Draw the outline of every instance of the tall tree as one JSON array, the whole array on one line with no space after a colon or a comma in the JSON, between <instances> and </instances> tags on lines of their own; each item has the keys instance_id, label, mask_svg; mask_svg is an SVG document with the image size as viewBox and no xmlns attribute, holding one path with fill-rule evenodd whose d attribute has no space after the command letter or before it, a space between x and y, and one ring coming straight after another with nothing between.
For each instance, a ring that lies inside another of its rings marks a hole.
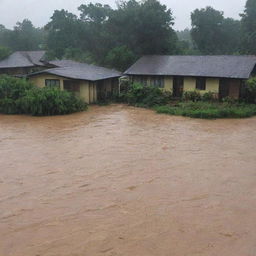
<instances>
[{"instance_id":1,"label":"tall tree","mask_svg":"<svg viewBox=\"0 0 256 256\"><path fill-rule=\"evenodd\" d=\"M42 44L42 30L38 28L35 28L30 20L26 19L21 22L17 22L15 27L13 31L9 32L8 37L7 35L8 44L12 50L23 50L25 51L28 50L38 50L40 47L41 42Z\"/></svg>"},{"instance_id":2,"label":"tall tree","mask_svg":"<svg viewBox=\"0 0 256 256\"><path fill-rule=\"evenodd\" d=\"M111 43L108 37L106 30L106 22L108 21L109 17L113 10L109 5L103 5L99 3L93 4L91 3L87 5L83 4L77 9L81 12L80 15L80 21L82 22L84 30L83 36L86 43L83 46L83 50L89 52L94 60L94 62L99 64L103 64L108 51L112 49Z\"/></svg>"},{"instance_id":3,"label":"tall tree","mask_svg":"<svg viewBox=\"0 0 256 256\"><path fill-rule=\"evenodd\" d=\"M48 34L47 39L47 43L48 53L51 57L62 58L65 54L66 49L71 48L78 48L82 42L81 37L83 30L81 23L78 19L77 16L63 9L61 10L56 10L51 18L51 21L45 26L45 30L46 30Z\"/></svg>"},{"instance_id":4,"label":"tall tree","mask_svg":"<svg viewBox=\"0 0 256 256\"><path fill-rule=\"evenodd\" d=\"M240 40L240 22L230 18L224 18L224 13L220 11L216 10L211 7L207 7L203 9L197 9L191 14L192 26L191 35L195 45L201 53L206 54L233 54L238 52Z\"/></svg>"},{"instance_id":5,"label":"tall tree","mask_svg":"<svg viewBox=\"0 0 256 256\"><path fill-rule=\"evenodd\" d=\"M204 54L217 54L221 53L220 46L222 43L222 25L224 18L222 12L216 10L211 7L207 7L204 9L197 9L191 14L192 28L191 32L192 38L195 44L200 51Z\"/></svg>"},{"instance_id":6,"label":"tall tree","mask_svg":"<svg viewBox=\"0 0 256 256\"><path fill-rule=\"evenodd\" d=\"M175 53L177 49L177 36L172 27L174 24L174 19L171 10L156 0L147 0L141 2L134 0L119 2L118 9L113 12L109 19L108 24L109 34L114 36L115 42L120 45L125 45L134 52L138 56L146 54L168 54Z\"/></svg>"},{"instance_id":7,"label":"tall tree","mask_svg":"<svg viewBox=\"0 0 256 256\"><path fill-rule=\"evenodd\" d=\"M244 12L245 13L241 14L242 20L241 19L242 27L242 52L246 54L256 54L256 0L247 0Z\"/></svg>"}]
</instances>

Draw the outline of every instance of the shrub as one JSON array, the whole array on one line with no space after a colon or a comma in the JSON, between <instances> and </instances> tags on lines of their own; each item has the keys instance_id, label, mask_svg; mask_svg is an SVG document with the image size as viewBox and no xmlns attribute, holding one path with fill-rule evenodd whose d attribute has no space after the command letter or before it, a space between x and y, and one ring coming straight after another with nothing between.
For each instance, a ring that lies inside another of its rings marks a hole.
<instances>
[{"instance_id":1,"label":"shrub","mask_svg":"<svg viewBox=\"0 0 256 256\"><path fill-rule=\"evenodd\" d=\"M146 86L139 84L132 84L129 89L127 93L126 97L128 104L137 106L148 107L152 107L158 105L162 105L167 104L168 100L168 95L164 92L161 89L150 86Z\"/></svg>"},{"instance_id":2,"label":"shrub","mask_svg":"<svg viewBox=\"0 0 256 256\"><path fill-rule=\"evenodd\" d=\"M50 88L44 87L46 88L34 88L28 91L27 91L26 95L19 100L19 106L23 113L37 116L52 115L60 115L67 114L75 112L83 111L83 110L87 109L87 104L83 101L75 96L71 93L54 88Z\"/></svg>"},{"instance_id":3,"label":"shrub","mask_svg":"<svg viewBox=\"0 0 256 256\"><path fill-rule=\"evenodd\" d=\"M212 92L208 92L204 93L201 97L202 101L208 102L206 101L211 102L217 99L216 98L216 97L214 93Z\"/></svg>"},{"instance_id":4,"label":"shrub","mask_svg":"<svg viewBox=\"0 0 256 256\"><path fill-rule=\"evenodd\" d=\"M254 77L246 81L246 85L244 89L243 88L242 97L246 102L252 103L256 103L256 77Z\"/></svg>"},{"instance_id":5,"label":"shrub","mask_svg":"<svg viewBox=\"0 0 256 256\"><path fill-rule=\"evenodd\" d=\"M44 115L55 115L66 114L79 111L85 110L87 107L86 103L81 100L77 98L72 94L66 91L60 91L59 89L49 88L38 88L33 85L29 82L24 79L20 79L4 75L0 77L0 112L7 114L21 114Z\"/></svg>"},{"instance_id":6,"label":"shrub","mask_svg":"<svg viewBox=\"0 0 256 256\"><path fill-rule=\"evenodd\" d=\"M1 113L12 114L20 113L20 110L18 105L18 101L21 97L25 96L27 91L33 88L33 85L25 80L26 79L21 79L12 77L5 75L1 75L0 78L0 111Z\"/></svg>"},{"instance_id":7,"label":"shrub","mask_svg":"<svg viewBox=\"0 0 256 256\"><path fill-rule=\"evenodd\" d=\"M201 100L201 95L199 91L195 90L193 91L185 91L183 94L183 95L182 99L186 101L191 101L196 102Z\"/></svg>"},{"instance_id":8,"label":"shrub","mask_svg":"<svg viewBox=\"0 0 256 256\"><path fill-rule=\"evenodd\" d=\"M175 106L159 106L154 109L159 113L163 113L173 115L178 115L191 117L196 118L210 119L223 118L243 118L250 117L256 114L256 105L252 104L235 104L219 103L199 102L195 103L190 102L186 103L180 103Z\"/></svg>"}]
</instances>

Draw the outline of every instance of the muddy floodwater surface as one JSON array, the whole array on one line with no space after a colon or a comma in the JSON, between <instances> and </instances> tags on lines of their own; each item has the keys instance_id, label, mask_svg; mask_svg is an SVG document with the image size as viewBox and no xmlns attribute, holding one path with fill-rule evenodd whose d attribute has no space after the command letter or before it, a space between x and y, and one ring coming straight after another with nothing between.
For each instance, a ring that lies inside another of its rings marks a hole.
<instances>
[{"instance_id":1,"label":"muddy floodwater surface","mask_svg":"<svg viewBox=\"0 0 256 256\"><path fill-rule=\"evenodd\" d=\"M158 115L150 110L117 105L103 107L93 106L88 112L56 117L0 116L0 256L186 256L256 256L256 118L237 120L201 120L163 115Z\"/></svg>"}]
</instances>

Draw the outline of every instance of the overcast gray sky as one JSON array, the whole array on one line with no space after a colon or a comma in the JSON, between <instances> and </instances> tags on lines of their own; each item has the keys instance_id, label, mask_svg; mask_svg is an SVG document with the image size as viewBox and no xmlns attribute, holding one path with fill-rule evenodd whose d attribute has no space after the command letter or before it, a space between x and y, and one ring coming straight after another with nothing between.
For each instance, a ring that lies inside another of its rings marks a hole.
<instances>
[{"instance_id":1,"label":"overcast gray sky","mask_svg":"<svg viewBox=\"0 0 256 256\"><path fill-rule=\"evenodd\" d=\"M13 27L17 21L21 21L26 18L30 19L36 27L45 25L48 21L55 9L65 9L78 15L77 8L78 6L84 3L97 2L104 4L109 4L113 7L115 7L115 0L94 0L90 1L80 0L0 0L0 24L2 24L9 28ZM244 10L246 0L159 0L164 4L171 8L175 17L175 29L183 29L190 26L190 14L194 9L208 6L212 6L216 9L224 11L225 17L239 18L239 14Z\"/></svg>"}]
</instances>

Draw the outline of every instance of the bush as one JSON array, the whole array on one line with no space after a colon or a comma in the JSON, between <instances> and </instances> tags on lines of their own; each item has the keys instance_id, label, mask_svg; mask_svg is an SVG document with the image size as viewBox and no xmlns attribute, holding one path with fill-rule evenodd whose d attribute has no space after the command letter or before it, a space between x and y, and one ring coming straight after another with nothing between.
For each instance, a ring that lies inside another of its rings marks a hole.
<instances>
[{"instance_id":1,"label":"bush","mask_svg":"<svg viewBox=\"0 0 256 256\"><path fill-rule=\"evenodd\" d=\"M216 96L215 93L211 92L208 92L204 93L201 97L202 101L209 102L214 102L212 101L216 100Z\"/></svg>"},{"instance_id":2,"label":"bush","mask_svg":"<svg viewBox=\"0 0 256 256\"><path fill-rule=\"evenodd\" d=\"M43 115L58 115L67 114L75 112L84 110L87 108L87 104L80 99L77 98L72 94L66 91L60 91L59 89L49 88L38 88L33 85L29 82L24 79L15 78L4 75L5 76L0 76L0 112L6 114L20 114Z\"/></svg>"},{"instance_id":3,"label":"bush","mask_svg":"<svg viewBox=\"0 0 256 256\"><path fill-rule=\"evenodd\" d=\"M126 96L126 101L127 99L128 104L136 106L147 107L152 107L158 105L162 105L167 104L168 100L168 95L164 92L161 89L149 86L145 86L140 84L132 84L129 89Z\"/></svg>"},{"instance_id":4,"label":"bush","mask_svg":"<svg viewBox=\"0 0 256 256\"><path fill-rule=\"evenodd\" d=\"M33 88L33 85L25 80L26 79L21 79L12 77L5 75L1 75L0 78L0 111L1 113L12 114L16 114L20 113L20 108L19 110L18 101L19 99L26 95L27 91Z\"/></svg>"},{"instance_id":5,"label":"bush","mask_svg":"<svg viewBox=\"0 0 256 256\"><path fill-rule=\"evenodd\" d=\"M246 81L246 85L244 89L243 90L242 95L242 99L243 99L247 102L252 103L256 103L256 77L254 77Z\"/></svg>"},{"instance_id":6,"label":"bush","mask_svg":"<svg viewBox=\"0 0 256 256\"><path fill-rule=\"evenodd\" d=\"M50 88L44 87L46 88L34 88L28 91L24 97L20 99L19 106L23 113L28 114L39 116L48 115L46 116L53 115L62 115L85 110L87 108L87 104L83 101L74 96L74 94L54 88Z\"/></svg>"},{"instance_id":7,"label":"bush","mask_svg":"<svg viewBox=\"0 0 256 256\"><path fill-rule=\"evenodd\" d=\"M185 91L183 94L183 95L182 99L186 101L191 101L196 102L201 100L201 95L199 91L195 90L193 91Z\"/></svg>"},{"instance_id":8,"label":"bush","mask_svg":"<svg viewBox=\"0 0 256 256\"><path fill-rule=\"evenodd\" d=\"M196 103L191 102L187 103L180 103L173 107L171 106L163 106L155 107L156 113L163 113L173 115L178 115L196 118L208 119L225 118L243 118L250 117L256 114L256 105L252 104L236 104L220 103L198 102Z\"/></svg>"}]
</instances>

